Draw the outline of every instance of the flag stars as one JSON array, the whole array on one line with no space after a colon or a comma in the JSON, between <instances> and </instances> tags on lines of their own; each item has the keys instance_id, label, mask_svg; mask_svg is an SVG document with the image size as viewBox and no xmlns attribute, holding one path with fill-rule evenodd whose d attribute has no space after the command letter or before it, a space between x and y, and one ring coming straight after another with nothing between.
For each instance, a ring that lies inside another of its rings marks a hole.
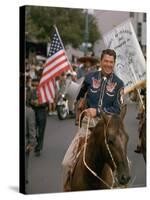
<instances>
[{"instance_id":1,"label":"flag stars","mask_svg":"<svg viewBox=\"0 0 150 200\"><path fill-rule=\"evenodd\" d=\"M52 41L49 52L49 56L51 56L60 50L63 49L62 45L58 36L56 32L55 34L54 32Z\"/></svg>"}]
</instances>

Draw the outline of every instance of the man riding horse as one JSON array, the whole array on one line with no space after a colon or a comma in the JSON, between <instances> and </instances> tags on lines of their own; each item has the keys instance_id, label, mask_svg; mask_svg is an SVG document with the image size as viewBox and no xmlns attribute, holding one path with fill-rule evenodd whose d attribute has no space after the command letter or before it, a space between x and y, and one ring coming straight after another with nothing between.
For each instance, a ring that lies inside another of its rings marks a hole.
<instances>
[{"instance_id":1,"label":"man riding horse","mask_svg":"<svg viewBox=\"0 0 150 200\"><path fill-rule=\"evenodd\" d=\"M90 117L89 127L95 127L95 126L99 119L102 111L109 115L110 114L119 114L121 105L123 102L122 98L124 90L124 85L122 80L114 73L114 69L116 57L115 51L111 49L107 49L102 52L100 60L100 68L98 71L89 73L85 78L77 98L79 109L83 109L85 102L85 93L86 95L86 108L84 113L86 113L82 121L82 126L77 133L66 153L62 163L63 167L64 183L64 191L71 191L70 184L70 180L71 174L76 162L82 141L84 140L87 126L88 117Z\"/></svg>"}]
</instances>

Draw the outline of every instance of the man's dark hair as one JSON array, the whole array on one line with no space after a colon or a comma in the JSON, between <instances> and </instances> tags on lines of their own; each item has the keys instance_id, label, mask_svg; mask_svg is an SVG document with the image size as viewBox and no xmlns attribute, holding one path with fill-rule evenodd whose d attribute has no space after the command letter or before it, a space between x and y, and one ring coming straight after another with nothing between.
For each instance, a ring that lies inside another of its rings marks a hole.
<instances>
[{"instance_id":1,"label":"man's dark hair","mask_svg":"<svg viewBox=\"0 0 150 200\"><path fill-rule=\"evenodd\" d=\"M115 57L114 58L114 62L116 59L116 52L112 49L105 49L104 51L103 49L101 56L101 61L103 59L104 55L107 55Z\"/></svg>"}]
</instances>

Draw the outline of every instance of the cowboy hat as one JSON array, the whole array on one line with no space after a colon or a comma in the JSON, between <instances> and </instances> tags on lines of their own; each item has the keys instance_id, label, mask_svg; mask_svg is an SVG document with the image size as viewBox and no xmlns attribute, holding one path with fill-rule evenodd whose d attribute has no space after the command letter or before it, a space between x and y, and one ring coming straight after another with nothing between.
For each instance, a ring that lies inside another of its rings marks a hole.
<instances>
[{"instance_id":1,"label":"cowboy hat","mask_svg":"<svg viewBox=\"0 0 150 200\"><path fill-rule=\"evenodd\" d=\"M96 64L98 61L99 60L94 57L90 56L85 56L83 57L78 58L78 61L82 63L85 63L87 61L91 62L92 64Z\"/></svg>"}]
</instances>

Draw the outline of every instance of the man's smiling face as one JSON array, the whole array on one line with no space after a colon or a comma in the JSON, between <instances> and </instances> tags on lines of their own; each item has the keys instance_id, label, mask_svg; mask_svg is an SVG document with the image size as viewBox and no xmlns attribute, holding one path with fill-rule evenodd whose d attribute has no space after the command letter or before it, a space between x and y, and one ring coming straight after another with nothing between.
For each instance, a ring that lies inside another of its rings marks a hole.
<instances>
[{"instance_id":1,"label":"man's smiling face","mask_svg":"<svg viewBox=\"0 0 150 200\"><path fill-rule=\"evenodd\" d=\"M102 71L105 75L108 75L112 73L114 69L115 63L114 57L109 55L105 54L100 62L100 64Z\"/></svg>"}]
</instances>

